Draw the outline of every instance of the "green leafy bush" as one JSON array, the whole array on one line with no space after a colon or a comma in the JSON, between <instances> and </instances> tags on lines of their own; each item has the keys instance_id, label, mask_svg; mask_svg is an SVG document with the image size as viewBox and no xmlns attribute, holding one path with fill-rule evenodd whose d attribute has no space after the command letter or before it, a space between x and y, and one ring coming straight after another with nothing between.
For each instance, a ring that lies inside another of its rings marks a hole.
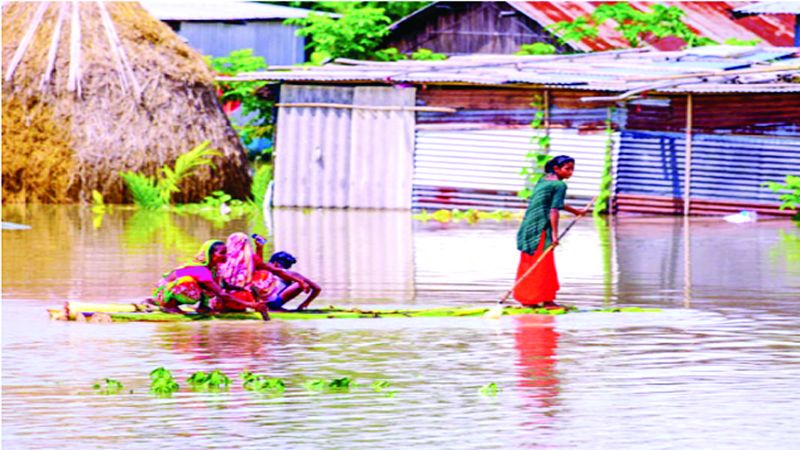
<instances>
[{"instance_id":1,"label":"green leafy bush","mask_svg":"<svg viewBox=\"0 0 800 450\"><path fill-rule=\"evenodd\" d=\"M176 160L174 168L165 165L157 171L156 176L151 177L130 171L122 172L120 174L133 196L135 205L149 209L157 209L171 204L171 193L180 192L180 183L186 178L194 174L199 167L208 166L215 168L214 163L209 158L222 155L219 151L207 148L211 141L205 141L185 154L179 156Z\"/></svg>"},{"instance_id":2,"label":"green leafy bush","mask_svg":"<svg viewBox=\"0 0 800 450\"><path fill-rule=\"evenodd\" d=\"M800 204L800 176L786 175L785 179L785 183L773 182L764 183L774 193L783 193L778 196L782 203L779 210L787 209L796 210ZM798 211L794 218L796 220L800 220L800 211Z\"/></svg>"},{"instance_id":3,"label":"green leafy bush","mask_svg":"<svg viewBox=\"0 0 800 450\"><path fill-rule=\"evenodd\" d=\"M439 53L436 53L431 50L423 48L421 48L412 54L411 58L412 60L431 61L437 61L449 59L447 55Z\"/></svg>"},{"instance_id":4,"label":"green leafy bush","mask_svg":"<svg viewBox=\"0 0 800 450\"><path fill-rule=\"evenodd\" d=\"M311 60L318 63L327 59L346 58L366 60L372 58L382 39L389 31L387 27L391 21L384 13L384 9L378 8L365 7L355 8L346 12L341 18L335 19L326 14L310 13L307 17L287 19L284 23L304 27L297 30L299 36L310 38L307 47L312 50Z\"/></svg>"},{"instance_id":5,"label":"green leafy bush","mask_svg":"<svg viewBox=\"0 0 800 450\"><path fill-rule=\"evenodd\" d=\"M522 44L519 51L513 54L517 55L546 55L555 54L556 50L555 46L548 44L539 42L531 44Z\"/></svg>"}]
</instances>

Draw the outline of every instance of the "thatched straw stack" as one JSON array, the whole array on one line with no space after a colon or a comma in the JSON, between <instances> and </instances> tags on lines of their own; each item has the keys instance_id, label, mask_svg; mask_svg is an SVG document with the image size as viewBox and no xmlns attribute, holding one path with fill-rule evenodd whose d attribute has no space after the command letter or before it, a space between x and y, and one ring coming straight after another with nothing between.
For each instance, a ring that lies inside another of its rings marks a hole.
<instances>
[{"instance_id":1,"label":"thatched straw stack","mask_svg":"<svg viewBox=\"0 0 800 450\"><path fill-rule=\"evenodd\" d=\"M3 202L57 202L88 201L92 189L99 190L110 204L130 201L118 172L130 169L151 175L164 164L172 164L178 156L206 140L225 156L214 160L217 169L204 169L183 183L181 193L173 197L178 201L198 201L215 190L223 190L237 198L247 197L251 182L244 150L218 103L212 75L199 54L183 43L170 28L151 16L136 2L9 2L2 6L3 67L2 116Z\"/></svg>"}]
</instances>

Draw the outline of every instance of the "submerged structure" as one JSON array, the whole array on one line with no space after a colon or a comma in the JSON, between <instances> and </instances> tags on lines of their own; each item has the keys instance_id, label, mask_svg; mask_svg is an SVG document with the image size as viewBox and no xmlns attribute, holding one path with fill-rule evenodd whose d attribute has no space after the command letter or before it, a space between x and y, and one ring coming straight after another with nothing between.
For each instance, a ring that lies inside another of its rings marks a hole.
<instances>
[{"instance_id":1,"label":"submerged structure","mask_svg":"<svg viewBox=\"0 0 800 450\"><path fill-rule=\"evenodd\" d=\"M524 208L525 202L516 195L527 184L520 170L531 165L530 153L569 154L577 159L575 175L569 180L570 196L589 198L609 190L615 212L702 214L727 214L745 209L780 215L778 196L763 185L769 181L782 181L786 175L800 173L800 60L797 48L718 45L671 52L637 49L566 55L515 56L511 55L471 55L440 61L403 61L387 63L339 59L322 67L267 71L241 75L232 79L273 81L281 84L277 132L274 205L279 206L371 208L460 208L495 209Z\"/></svg>"},{"instance_id":2,"label":"submerged structure","mask_svg":"<svg viewBox=\"0 0 800 450\"><path fill-rule=\"evenodd\" d=\"M123 203L127 195L118 172L130 170L152 175L165 164L171 165L177 157L205 141L225 156L213 159L217 169L205 168L183 183L175 197L176 201L198 201L215 190L223 190L236 198L243 198L249 194L250 177L243 147L219 105L213 76L199 54L182 42L168 26L151 16L136 2L7 2L2 6L3 62L2 120L3 202L64 202L87 201L96 188L108 203Z\"/></svg>"}]
</instances>

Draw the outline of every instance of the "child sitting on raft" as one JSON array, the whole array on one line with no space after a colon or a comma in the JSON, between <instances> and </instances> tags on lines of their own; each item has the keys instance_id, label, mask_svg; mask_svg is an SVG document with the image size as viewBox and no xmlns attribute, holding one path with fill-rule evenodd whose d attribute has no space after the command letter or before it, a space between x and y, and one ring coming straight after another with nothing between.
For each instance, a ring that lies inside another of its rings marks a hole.
<instances>
[{"instance_id":1,"label":"child sitting on raft","mask_svg":"<svg viewBox=\"0 0 800 450\"><path fill-rule=\"evenodd\" d=\"M254 303L265 305L272 294L284 284L299 284L304 291L309 289L304 279L284 270L279 265L264 263L262 258L263 252L263 242L256 241L257 252L254 252L250 239L246 233L232 233L227 240L228 260L219 268L224 288L229 291L234 298L238 299L238 303L231 303L225 298L218 298L214 305L214 309L220 311L237 311L241 309L241 304Z\"/></svg>"},{"instance_id":2,"label":"child sitting on raft","mask_svg":"<svg viewBox=\"0 0 800 450\"><path fill-rule=\"evenodd\" d=\"M163 275L153 294L155 302L163 312L178 314L184 314L179 305L187 304L200 304L196 309L198 313L208 313L213 311L208 303L212 298L230 305L241 309L252 308L259 312L264 320L269 320L269 315L266 306L250 300L237 298L224 291L220 285L219 266L227 261L227 249L224 242L217 240L208 240L201 248L194 261Z\"/></svg>"},{"instance_id":3,"label":"child sitting on raft","mask_svg":"<svg viewBox=\"0 0 800 450\"><path fill-rule=\"evenodd\" d=\"M267 305L270 310L283 310L283 305L295 298L302 292L308 292L309 294L305 301L298 306L297 310L301 310L306 309L313 300L318 296L321 291L321 287L309 279L298 273L289 270L296 260L291 254L284 252L279 252L272 255L269 262L277 265L285 269L285 272L304 281L307 286L307 290L301 283L296 282L288 284L278 280L279 286L267 300Z\"/></svg>"}]
</instances>

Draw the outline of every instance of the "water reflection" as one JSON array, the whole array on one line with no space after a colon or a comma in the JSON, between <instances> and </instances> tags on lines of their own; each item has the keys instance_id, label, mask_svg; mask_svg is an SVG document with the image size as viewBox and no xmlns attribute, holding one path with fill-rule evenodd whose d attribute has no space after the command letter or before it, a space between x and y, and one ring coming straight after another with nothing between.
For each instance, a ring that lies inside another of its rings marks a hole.
<instances>
[{"instance_id":1,"label":"water reflection","mask_svg":"<svg viewBox=\"0 0 800 450\"><path fill-rule=\"evenodd\" d=\"M522 422L521 426L526 429L537 428L549 428L552 424L558 406L559 383L556 367L556 351L558 346L559 334L555 329L555 317L549 316L526 315L513 317L515 324L515 347L519 354L517 363L519 377L518 386L523 389L523 394L527 400L525 408L529 420Z\"/></svg>"}]
</instances>

